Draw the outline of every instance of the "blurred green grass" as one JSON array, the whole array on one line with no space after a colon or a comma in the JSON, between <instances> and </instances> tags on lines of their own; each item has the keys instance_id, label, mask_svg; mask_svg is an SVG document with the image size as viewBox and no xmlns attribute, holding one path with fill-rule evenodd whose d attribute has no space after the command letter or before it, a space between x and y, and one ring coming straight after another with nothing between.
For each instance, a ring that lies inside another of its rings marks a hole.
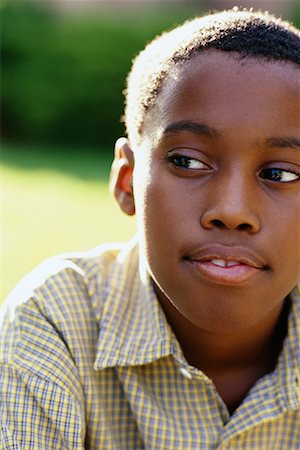
<instances>
[{"instance_id":1,"label":"blurred green grass","mask_svg":"<svg viewBox=\"0 0 300 450\"><path fill-rule=\"evenodd\" d=\"M135 219L125 216L119 209L107 186L111 157L104 152L81 149L72 149L67 152L59 148L47 148L47 152L40 147L28 147L24 148L4 145L1 151L1 190L2 194L1 245L1 302L18 281L44 259L60 252L83 251L105 242L126 241L135 233Z\"/></svg>"}]
</instances>

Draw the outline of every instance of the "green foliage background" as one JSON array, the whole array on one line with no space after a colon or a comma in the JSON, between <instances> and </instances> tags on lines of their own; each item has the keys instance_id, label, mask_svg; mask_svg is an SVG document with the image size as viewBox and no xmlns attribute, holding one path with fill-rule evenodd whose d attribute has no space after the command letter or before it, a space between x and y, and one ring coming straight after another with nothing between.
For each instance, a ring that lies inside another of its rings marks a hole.
<instances>
[{"instance_id":1,"label":"green foliage background","mask_svg":"<svg viewBox=\"0 0 300 450\"><path fill-rule=\"evenodd\" d=\"M123 111L123 99L122 92L125 86L125 78L130 68L133 57L158 33L191 15L191 11L178 9L140 12L132 15L112 14L105 13L101 10L92 16L79 15L75 16L56 15L44 9L39 9L26 2L12 2L3 3L1 14L2 18L2 131L5 139L24 143L43 142L58 144L72 144L90 146L99 145L110 148L115 138L124 133L124 128L120 121Z\"/></svg>"},{"instance_id":2,"label":"green foliage background","mask_svg":"<svg viewBox=\"0 0 300 450\"><path fill-rule=\"evenodd\" d=\"M105 13L99 9L92 15L62 15L39 8L28 1L3 0L0 4L1 20L1 125L5 143L1 152L2 234L0 303L21 277L47 257L57 253L88 249L104 242L128 240L135 233L135 220L122 214L108 191L107 184L114 140L125 132L120 120L123 108L122 92L132 59L154 35L192 15L191 10L186 10L157 11Z\"/></svg>"}]
</instances>

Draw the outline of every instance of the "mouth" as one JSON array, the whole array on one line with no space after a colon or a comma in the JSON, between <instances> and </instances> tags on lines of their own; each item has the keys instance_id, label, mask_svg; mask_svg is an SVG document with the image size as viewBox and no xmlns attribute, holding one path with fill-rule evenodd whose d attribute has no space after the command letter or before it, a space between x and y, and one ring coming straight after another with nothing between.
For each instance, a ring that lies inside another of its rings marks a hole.
<instances>
[{"instance_id":1,"label":"mouth","mask_svg":"<svg viewBox=\"0 0 300 450\"><path fill-rule=\"evenodd\" d=\"M251 281L268 268L262 259L255 253L247 249L239 247L231 247L214 245L212 246L203 248L194 252L183 258L197 275L217 284L228 285L239 285Z\"/></svg>"}]
</instances>

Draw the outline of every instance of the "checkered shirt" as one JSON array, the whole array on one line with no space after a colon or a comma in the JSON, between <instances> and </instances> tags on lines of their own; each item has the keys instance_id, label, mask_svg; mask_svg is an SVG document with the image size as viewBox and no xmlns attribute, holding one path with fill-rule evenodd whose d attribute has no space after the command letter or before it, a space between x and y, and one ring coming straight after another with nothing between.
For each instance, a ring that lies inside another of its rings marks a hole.
<instances>
[{"instance_id":1,"label":"checkered shirt","mask_svg":"<svg viewBox=\"0 0 300 450\"><path fill-rule=\"evenodd\" d=\"M105 246L85 254L66 255L49 259L25 279L12 293L2 311L0 354L1 368L0 448L10 450L67 450L91 449L96 450L150 449L203 450L300 450L300 298L298 287L291 294L292 306L289 318L288 333L275 370L262 378L254 385L242 403L231 416L210 379L199 370L188 364L155 296L150 280L139 266L139 251L135 242L124 246Z\"/></svg>"}]
</instances>

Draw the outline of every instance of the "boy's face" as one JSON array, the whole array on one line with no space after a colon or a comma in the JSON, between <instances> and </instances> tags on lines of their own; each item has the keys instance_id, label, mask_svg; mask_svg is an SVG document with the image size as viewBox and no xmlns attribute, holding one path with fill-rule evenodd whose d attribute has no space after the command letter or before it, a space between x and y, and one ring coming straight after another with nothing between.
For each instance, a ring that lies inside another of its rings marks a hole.
<instances>
[{"instance_id":1,"label":"boy's face","mask_svg":"<svg viewBox=\"0 0 300 450\"><path fill-rule=\"evenodd\" d=\"M149 112L145 126L143 146L135 152L135 166L133 178L134 195L140 241L159 298L170 300L183 317L202 329L215 332L228 332L241 330L263 321L280 312L285 297L298 282L300 274L300 196L300 111L299 70L291 64L280 62L260 62L254 59L239 61L232 55L215 51L200 54L185 64L173 78L166 82L155 107Z\"/></svg>"}]
</instances>

